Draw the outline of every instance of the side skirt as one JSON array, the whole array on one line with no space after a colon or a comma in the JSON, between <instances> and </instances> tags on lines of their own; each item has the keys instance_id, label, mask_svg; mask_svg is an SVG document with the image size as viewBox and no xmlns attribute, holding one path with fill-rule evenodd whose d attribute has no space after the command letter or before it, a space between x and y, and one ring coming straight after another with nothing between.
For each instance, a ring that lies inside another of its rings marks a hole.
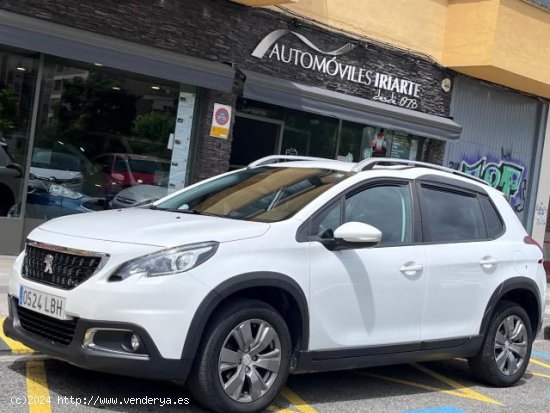
<instances>
[{"instance_id":1,"label":"side skirt","mask_svg":"<svg viewBox=\"0 0 550 413\"><path fill-rule=\"evenodd\" d=\"M300 353L297 369L293 373L295 374L353 369L406 363L450 359L460 357L472 357L476 355L482 346L484 335L444 340L430 341L397 345L321 351L304 351Z\"/></svg>"}]
</instances>

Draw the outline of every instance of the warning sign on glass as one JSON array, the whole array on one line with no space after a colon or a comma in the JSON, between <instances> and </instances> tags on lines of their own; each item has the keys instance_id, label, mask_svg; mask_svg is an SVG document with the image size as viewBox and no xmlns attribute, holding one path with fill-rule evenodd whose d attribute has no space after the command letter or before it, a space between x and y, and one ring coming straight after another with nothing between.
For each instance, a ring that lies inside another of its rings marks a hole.
<instances>
[{"instance_id":1,"label":"warning sign on glass","mask_svg":"<svg viewBox=\"0 0 550 413\"><path fill-rule=\"evenodd\" d=\"M214 103L214 108L210 136L217 138L227 139L229 136L231 120L232 112L232 108L231 106Z\"/></svg>"}]
</instances>

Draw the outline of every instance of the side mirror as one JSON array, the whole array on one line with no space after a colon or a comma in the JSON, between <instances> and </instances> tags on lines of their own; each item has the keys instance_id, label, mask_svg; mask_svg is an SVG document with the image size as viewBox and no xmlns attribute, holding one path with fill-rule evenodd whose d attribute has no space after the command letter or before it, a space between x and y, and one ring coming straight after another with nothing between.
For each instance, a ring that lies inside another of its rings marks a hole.
<instances>
[{"instance_id":1,"label":"side mirror","mask_svg":"<svg viewBox=\"0 0 550 413\"><path fill-rule=\"evenodd\" d=\"M17 179L23 176L23 167L20 165L15 163L11 163L11 164L6 165L6 168L16 170L18 173Z\"/></svg>"},{"instance_id":2,"label":"side mirror","mask_svg":"<svg viewBox=\"0 0 550 413\"><path fill-rule=\"evenodd\" d=\"M325 244L329 250L338 250L362 248L367 248L377 246L381 240L382 236L381 231L370 225L359 222L348 222L337 228L334 232L334 238Z\"/></svg>"}]
</instances>

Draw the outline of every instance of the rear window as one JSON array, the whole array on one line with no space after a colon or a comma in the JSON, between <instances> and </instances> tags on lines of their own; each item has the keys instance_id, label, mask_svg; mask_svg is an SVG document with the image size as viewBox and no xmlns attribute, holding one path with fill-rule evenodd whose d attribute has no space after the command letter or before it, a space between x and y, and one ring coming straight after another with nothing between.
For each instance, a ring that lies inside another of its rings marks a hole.
<instances>
[{"instance_id":1,"label":"rear window","mask_svg":"<svg viewBox=\"0 0 550 413\"><path fill-rule=\"evenodd\" d=\"M487 238L482 211L477 196L470 194L445 190L438 187L424 186L422 188L423 222L425 233L425 240L429 242L459 242L479 240Z\"/></svg>"},{"instance_id":2,"label":"rear window","mask_svg":"<svg viewBox=\"0 0 550 413\"><path fill-rule=\"evenodd\" d=\"M499 236L504 230L504 226L502 221L496 209L492 203L488 198L482 197L481 196L480 200L486 225L488 238L495 238Z\"/></svg>"}]
</instances>

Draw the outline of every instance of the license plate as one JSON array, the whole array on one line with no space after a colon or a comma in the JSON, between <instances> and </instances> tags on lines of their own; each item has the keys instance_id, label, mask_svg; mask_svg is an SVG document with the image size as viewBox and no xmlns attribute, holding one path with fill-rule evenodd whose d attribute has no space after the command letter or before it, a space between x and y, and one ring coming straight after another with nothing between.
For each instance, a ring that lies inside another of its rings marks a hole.
<instances>
[{"instance_id":1,"label":"license plate","mask_svg":"<svg viewBox=\"0 0 550 413\"><path fill-rule=\"evenodd\" d=\"M19 306L42 314L62 320L66 319L65 312L65 298L49 294L26 287L20 286L19 297Z\"/></svg>"}]
</instances>

